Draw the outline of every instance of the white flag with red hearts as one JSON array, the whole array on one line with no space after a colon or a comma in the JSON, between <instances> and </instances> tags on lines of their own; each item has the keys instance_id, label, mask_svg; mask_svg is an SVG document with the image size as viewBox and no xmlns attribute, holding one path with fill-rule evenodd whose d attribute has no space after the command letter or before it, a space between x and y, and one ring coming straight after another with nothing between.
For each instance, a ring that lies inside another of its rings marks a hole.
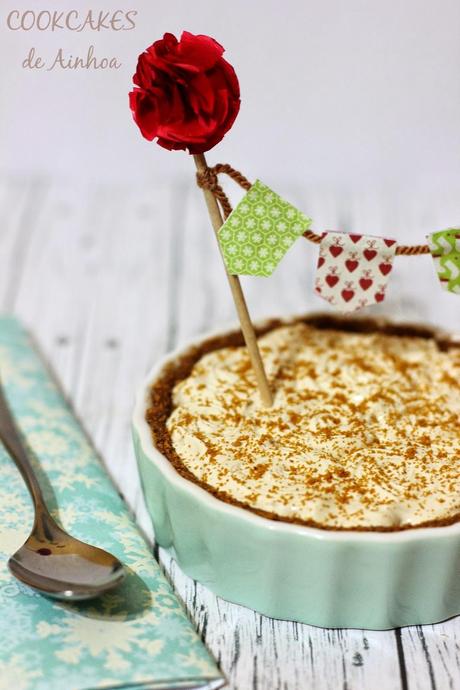
<instances>
[{"instance_id":1,"label":"white flag with red hearts","mask_svg":"<svg viewBox=\"0 0 460 690\"><path fill-rule=\"evenodd\" d=\"M337 232L327 232L323 234L320 247L315 284L315 291L322 297L338 309L346 313L384 300L389 277L392 270L397 244L394 239L366 235Z\"/></svg>"}]
</instances>

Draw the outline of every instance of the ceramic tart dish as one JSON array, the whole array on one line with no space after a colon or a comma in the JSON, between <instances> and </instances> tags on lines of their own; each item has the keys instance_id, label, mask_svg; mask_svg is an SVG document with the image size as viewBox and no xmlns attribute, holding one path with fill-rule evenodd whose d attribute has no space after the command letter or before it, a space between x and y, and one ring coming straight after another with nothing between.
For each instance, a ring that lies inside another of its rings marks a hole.
<instances>
[{"instance_id":1,"label":"ceramic tart dish","mask_svg":"<svg viewBox=\"0 0 460 690\"><path fill-rule=\"evenodd\" d=\"M423 453L417 465L409 453L408 470L423 483L423 501L407 500L407 511L396 518L392 507L381 527L372 517L372 503L363 494L363 508L344 513L340 504L328 514L315 512L313 501L298 502L300 520L281 513L284 504L288 513L296 499L295 491L288 501L279 501L274 511L261 509L207 485L207 472L200 477L175 461L165 445L158 440L178 411L172 403L173 388L191 377L193 365L226 346L235 351L243 342L237 330L205 336L170 354L155 366L139 392L133 418L134 444L147 506L153 522L157 542L171 553L185 573L197 580L225 599L251 608L268 616L321 626L378 629L439 622L460 613L460 522L457 508L459 483L455 470L458 458L451 447L448 453L456 459L447 472L450 483L446 484L446 464L440 466L443 474L431 476L441 498L438 505L450 505L452 519L430 520L434 502L427 488ZM341 319L329 315L319 314L258 324L257 330L260 338L284 327L291 327L288 343L299 324L326 332L390 336L390 357L392 336L422 338L440 352L458 348L459 338L428 327L393 323L380 319ZM317 449L318 463L327 461L327 452L337 452L337 447L319 443ZM152 415L152 393L167 398L160 414ZM444 373L451 395L457 396L457 382ZM431 439L419 429L421 436L429 454ZM433 448L444 438L434 429ZM310 509L325 520L306 518ZM202 469L191 454L189 467ZM365 430L371 434L369 443L372 448L372 427ZM187 410L179 421L191 417ZM344 487L350 481L345 470ZM353 505L347 497L344 506ZM413 518L418 513L420 526ZM248 445L248 463L252 462ZM182 427L177 425L180 440ZM225 353L224 366L230 356ZM344 462L343 467L354 467Z\"/></svg>"}]
</instances>

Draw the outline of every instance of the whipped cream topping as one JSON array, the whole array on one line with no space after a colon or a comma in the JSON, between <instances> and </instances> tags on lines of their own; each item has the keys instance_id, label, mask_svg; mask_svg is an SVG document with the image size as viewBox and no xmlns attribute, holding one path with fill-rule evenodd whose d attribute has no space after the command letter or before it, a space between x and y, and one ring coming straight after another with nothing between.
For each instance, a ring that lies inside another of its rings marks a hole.
<instances>
[{"instance_id":1,"label":"whipped cream topping","mask_svg":"<svg viewBox=\"0 0 460 690\"><path fill-rule=\"evenodd\" d=\"M443 523L460 516L460 348L441 352L433 339L318 329L300 322L274 329L258 340L275 399L271 409L261 405L246 348L228 347L206 354L196 363L188 377L174 386L173 410L166 424L178 457L199 482L220 497L277 518L330 528L399 528L435 522Z\"/></svg>"}]
</instances>

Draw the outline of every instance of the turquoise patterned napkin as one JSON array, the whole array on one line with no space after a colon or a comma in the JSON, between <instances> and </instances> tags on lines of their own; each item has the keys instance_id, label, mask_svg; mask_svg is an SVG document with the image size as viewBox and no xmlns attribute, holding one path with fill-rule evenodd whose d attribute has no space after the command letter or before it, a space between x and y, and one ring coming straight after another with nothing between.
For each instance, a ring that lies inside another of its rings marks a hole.
<instances>
[{"instance_id":1,"label":"turquoise patterned napkin","mask_svg":"<svg viewBox=\"0 0 460 690\"><path fill-rule=\"evenodd\" d=\"M128 576L120 588L96 601L75 605L58 603L43 597L16 581L7 570L7 558L25 541L33 521L32 505L26 488L13 463L0 444L0 690L89 690L95 688L137 688L141 689L216 688L225 684L222 676L195 632L185 613L157 564L85 435L32 346L28 336L13 318L0 318L0 370L7 397L20 427L35 454L46 498L54 516L77 537L109 550L128 566Z\"/></svg>"}]
</instances>

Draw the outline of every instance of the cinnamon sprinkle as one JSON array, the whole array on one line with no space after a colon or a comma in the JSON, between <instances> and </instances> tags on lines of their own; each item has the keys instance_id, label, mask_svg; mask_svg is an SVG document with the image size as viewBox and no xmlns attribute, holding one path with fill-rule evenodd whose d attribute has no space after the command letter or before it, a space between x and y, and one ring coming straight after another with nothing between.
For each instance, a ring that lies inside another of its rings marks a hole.
<instances>
[{"instance_id":1,"label":"cinnamon sprinkle","mask_svg":"<svg viewBox=\"0 0 460 690\"><path fill-rule=\"evenodd\" d=\"M458 506L460 451L458 374L452 385L442 371L430 378L433 361L427 366L396 354L391 342L403 338L420 338L420 348L432 347L434 354L447 357L452 346L428 329L388 324L380 325L369 319L338 319L326 315L296 321L291 327L314 343L312 360L306 362L304 354L298 361L284 342L277 350L263 342L264 355L273 365L271 376L285 397L285 404L261 413L252 409L257 393L251 368L240 347L243 343L239 332L206 341L166 367L152 388L152 402L147 414L155 444L182 475L221 499L273 519L335 530L347 529L389 531L426 526L452 524L460 519ZM342 354L337 352L337 343L348 334L362 333L369 335L361 353L347 354L346 367L358 377L365 376L374 390L362 400L354 399L355 389L342 375ZM400 509L404 502L418 503L422 515L431 490L428 472L442 473L436 517L415 522L405 521ZM179 457L173 439L178 433L201 445L190 452L195 461L199 454L201 465L191 468L184 457ZM366 355L369 343L381 347L395 379L381 378L386 369ZM319 465L305 459L305 430L314 424ZM208 371L207 357L211 353L214 374L219 376L218 393L214 399L200 377ZM321 390L325 375L317 369L314 360L322 356L331 378L339 378L333 390ZM387 524L376 524L368 519L377 505ZM193 399L200 411L198 415L182 405L182 397ZM259 330L259 336L284 327L278 320ZM317 513L306 517L308 506L322 504L320 520ZM279 479L262 492L260 481L273 476ZM225 438L216 443L213 428L225 428ZM456 393L458 404L455 411L449 409L449 397ZM384 410L386 427L380 427L376 411ZM294 482L297 488L291 498L284 482ZM456 355L449 360L449 367L460 367L460 358ZM223 447L232 456L222 465ZM180 397L180 405L173 405L173 390ZM396 436L389 447L388 428ZM405 429L401 424L401 404L404 408ZM451 443L441 444L442 434L446 434ZM450 514L442 507L448 497ZM281 450L283 459L281 465L276 465ZM438 450L436 456L432 451L433 440ZM320 453L323 442L328 453ZM413 341L412 351L417 351L417 342ZM329 465L326 471L321 470L320 464ZM229 487L240 486L236 494ZM281 479L284 466L287 480ZM288 401L298 409L289 409Z\"/></svg>"}]
</instances>

